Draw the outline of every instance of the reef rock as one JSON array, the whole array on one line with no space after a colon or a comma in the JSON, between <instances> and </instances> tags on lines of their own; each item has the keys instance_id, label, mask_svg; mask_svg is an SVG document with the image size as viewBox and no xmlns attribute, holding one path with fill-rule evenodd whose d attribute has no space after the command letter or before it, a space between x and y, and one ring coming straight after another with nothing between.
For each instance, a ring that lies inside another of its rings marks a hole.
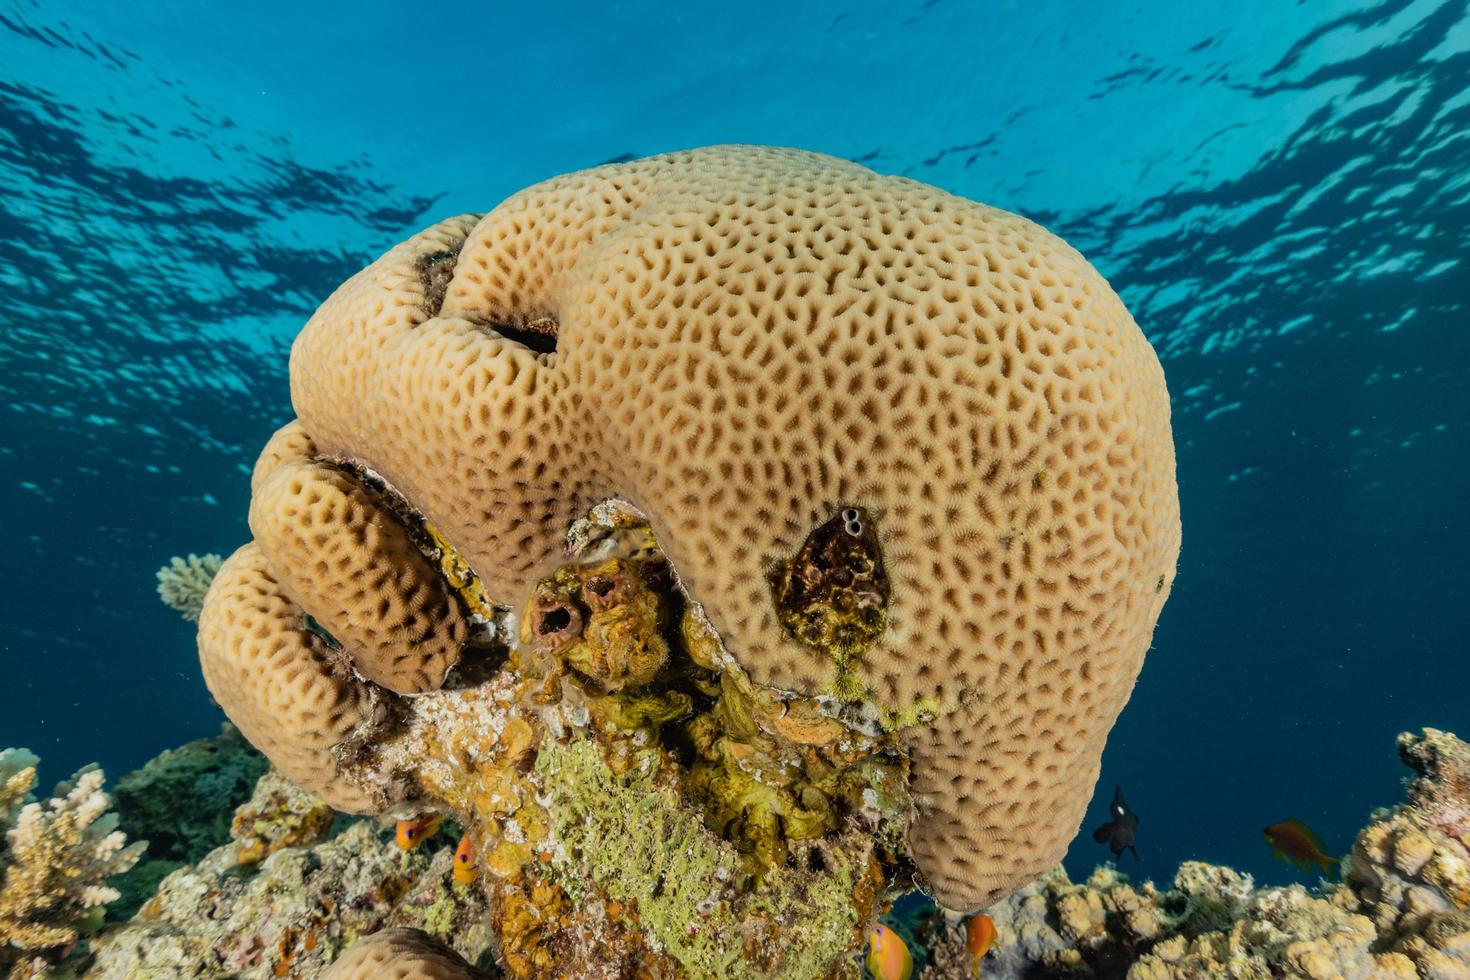
<instances>
[{"instance_id":1,"label":"reef rock","mask_svg":"<svg viewBox=\"0 0 1470 980\"><path fill-rule=\"evenodd\" d=\"M253 866L240 864L238 842L215 849L199 863L173 871L128 925L111 928L92 942L93 961L84 976L101 980L220 978L312 977L321 973L356 939L390 927L415 928L448 944L470 961L488 956L491 942L481 890L455 885L451 874L452 846L427 847L405 854L375 824L358 820L330 840L307 847L288 845Z\"/></svg>"},{"instance_id":2,"label":"reef rock","mask_svg":"<svg viewBox=\"0 0 1470 980\"><path fill-rule=\"evenodd\" d=\"M1248 875L1194 861L1182 864L1171 889L1159 890L1150 881L1136 886L1110 866L1098 869L1084 884L1071 883L1060 868L989 910L999 934L982 967L987 979L1051 976L1172 980L1300 978L1315 980L1464 980L1470 976L1470 746L1447 733L1427 728L1422 735L1400 735L1400 756L1417 773L1408 783L1408 802L1376 817L1358 836L1341 880L1311 891L1299 885L1256 889ZM928 952L924 977L971 978L962 927L932 915L919 923L895 923Z\"/></svg>"},{"instance_id":3,"label":"reef rock","mask_svg":"<svg viewBox=\"0 0 1470 980\"><path fill-rule=\"evenodd\" d=\"M246 799L269 766L264 757L246 742L235 727L226 722L219 737L196 740L158 755L138 770L124 775L113 788L119 828L133 839L146 839L149 843L143 860L113 883L123 894L108 910L109 918L128 919L153 892L162 877L182 864L194 862L230 838L231 811Z\"/></svg>"}]
</instances>

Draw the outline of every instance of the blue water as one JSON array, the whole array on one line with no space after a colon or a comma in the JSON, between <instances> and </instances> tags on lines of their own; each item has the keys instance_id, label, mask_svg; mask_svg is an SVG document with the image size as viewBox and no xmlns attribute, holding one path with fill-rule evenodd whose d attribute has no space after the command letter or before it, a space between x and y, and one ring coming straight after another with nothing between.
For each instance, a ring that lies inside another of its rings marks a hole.
<instances>
[{"instance_id":1,"label":"blue water","mask_svg":"<svg viewBox=\"0 0 1470 980\"><path fill-rule=\"evenodd\" d=\"M1260 827L1296 815L1341 852L1371 808L1399 798L1395 733L1428 725L1470 732L1470 493L1470 12L1466 1L1033 3L1015 0L677 6L658 2L421 7L390 3L203 5L86 2L0 4L0 745L22 744L42 754L48 779L96 759L115 777L165 747L218 730L185 623L155 598L153 571L175 553L231 550L247 538L248 469L267 435L290 416L285 354L306 315L346 276L416 228L453 213L482 210L536 179L620 157L725 141L797 145L851 158L1031 216L1067 237L1111 279L1161 353L1173 395L1185 532L1180 573L1137 689L1112 736L1089 822L1100 822L1115 782L1141 815L1138 872L1166 879L1186 857L1230 863L1277 882L1297 874L1270 861ZM1075 873L1107 855L1083 833L1068 858Z\"/></svg>"}]
</instances>

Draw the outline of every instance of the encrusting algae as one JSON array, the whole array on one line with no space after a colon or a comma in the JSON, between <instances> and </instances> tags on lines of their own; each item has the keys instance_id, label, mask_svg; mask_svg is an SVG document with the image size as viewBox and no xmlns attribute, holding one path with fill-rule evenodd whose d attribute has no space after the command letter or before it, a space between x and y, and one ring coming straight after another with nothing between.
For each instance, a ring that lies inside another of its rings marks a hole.
<instances>
[{"instance_id":1,"label":"encrusting algae","mask_svg":"<svg viewBox=\"0 0 1470 980\"><path fill-rule=\"evenodd\" d=\"M365 781L396 772L416 783L402 792L418 809L449 812L466 828L454 869L456 881L486 889L508 969L515 976L579 975L572 968L597 952L604 969L654 969L652 975L726 977L823 976L841 968L846 953L857 948L889 875L899 868L907 802L902 758L888 734L859 732L828 713L838 706L755 686L726 656L684 599L644 525L608 508L576 527L577 556L540 582L519 621L518 641L489 678L473 686L449 687L414 698L379 738ZM531 896L540 897L534 929L522 912ZM460 869L471 860L482 874Z\"/></svg>"}]
</instances>

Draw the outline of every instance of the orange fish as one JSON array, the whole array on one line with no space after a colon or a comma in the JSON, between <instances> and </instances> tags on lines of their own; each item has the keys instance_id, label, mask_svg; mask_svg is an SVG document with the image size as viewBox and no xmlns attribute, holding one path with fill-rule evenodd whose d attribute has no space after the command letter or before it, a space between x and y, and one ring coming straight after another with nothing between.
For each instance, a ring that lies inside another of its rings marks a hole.
<instances>
[{"instance_id":1,"label":"orange fish","mask_svg":"<svg viewBox=\"0 0 1470 980\"><path fill-rule=\"evenodd\" d=\"M463 885L471 884L476 880L478 873L478 868L475 858L475 849L470 836L467 832L462 838L455 852L453 859L453 878L456 883Z\"/></svg>"},{"instance_id":2,"label":"orange fish","mask_svg":"<svg viewBox=\"0 0 1470 980\"><path fill-rule=\"evenodd\" d=\"M395 840L399 848L409 852L434 835L443 820L443 814L432 814L426 817L422 817L412 820L397 821L395 833Z\"/></svg>"},{"instance_id":3,"label":"orange fish","mask_svg":"<svg viewBox=\"0 0 1470 980\"><path fill-rule=\"evenodd\" d=\"M1277 858L1293 865L1303 871L1311 871L1314 864L1326 875L1332 875L1332 865L1340 862L1338 858L1327 856L1320 838L1300 821L1293 818L1266 827L1263 832L1264 840L1273 847Z\"/></svg>"},{"instance_id":4,"label":"orange fish","mask_svg":"<svg viewBox=\"0 0 1470 980\"><path fill-rule=\"evenodd\" d=\"M995 925L990 916L982 913L972 916L968 921L966 927L966 945L971 958L971 970L974 977L979 977L981 961L994 942L997 934Z\"/></svg>"},{"instance_id":5,"label":"orange fish","mask_svg":"<svg viewBox=\"0 0 1470 980\"><path fill-rule=\"evenodd\" d=\"M875 925L868 937L868 951L866 959L866 967L875 980L909 980L913 970L913 959L904 941L889 928L880 923Z\"/></svg>"}]
</instances>

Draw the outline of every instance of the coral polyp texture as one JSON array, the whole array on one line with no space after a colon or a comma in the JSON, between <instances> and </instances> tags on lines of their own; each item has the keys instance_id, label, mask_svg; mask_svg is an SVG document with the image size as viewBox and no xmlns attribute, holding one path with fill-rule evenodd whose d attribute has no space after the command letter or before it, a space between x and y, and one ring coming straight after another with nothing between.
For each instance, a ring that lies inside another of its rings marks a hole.
<instances>
[{"instance_id":1,"label":"coral polyp texture","mask_svg":"<svg viewBox=\"0 0 1470 980\"><path fill-rule=\"evenodd\" d=\"M671 963L700 975L821 975L853 943L884 890L914 875L947 907L984 907L1052 867L1079 826L1107 732L1127 699L1174 576L1180 532L1167 392L1155 353L1106 281L1066 243L1023 218L826 156L761 147L714 147L595 168L528 188L486 215L451 218L407 240L347 282L316 311L291 350L292 421L266 445L252 479L251 543L224 564L201 614L200 655L215 699L284 774L343 810L400 815L447 809L463 823L494 888L506 964L521 975L578 962L577 929L545 923L527 932L514 912L530 894L600 897L603 933L625 964ZM638 836L653 825L686 844L660 871L654 895L623 894L608 869L658 852ZM746 950L729 963L677 914L681 902L745 923Z\"/></svg>"},{"instance_id":2,"label":"coral polyp texture","mask_svg":"<svg viewBox=\"0 0 1470 980\"><path fill-rule=\"evenodd\" d=\"M323 975L323 980L480 980L491 976L469 965L452 950L420 931L406 928L395 928L380 931L354 944Z\"/></svg>"},{"instance_id":3,"label":"coral polyp texture","mask_svg":"<svg viewBox=\"0 0 1470 980\"><path fill-rule=\"evenodd\" d=\"M373 692L349 674L333 644L305 627L304 613L285 596L259 547L251 542L228 557L215 578L202 608L198 639L205 682L221 707L246 737L289 778L346 813L378 812L385 805L359 786L339 778L333 750L374 719Z\"/></svg>"}]
</instances>

